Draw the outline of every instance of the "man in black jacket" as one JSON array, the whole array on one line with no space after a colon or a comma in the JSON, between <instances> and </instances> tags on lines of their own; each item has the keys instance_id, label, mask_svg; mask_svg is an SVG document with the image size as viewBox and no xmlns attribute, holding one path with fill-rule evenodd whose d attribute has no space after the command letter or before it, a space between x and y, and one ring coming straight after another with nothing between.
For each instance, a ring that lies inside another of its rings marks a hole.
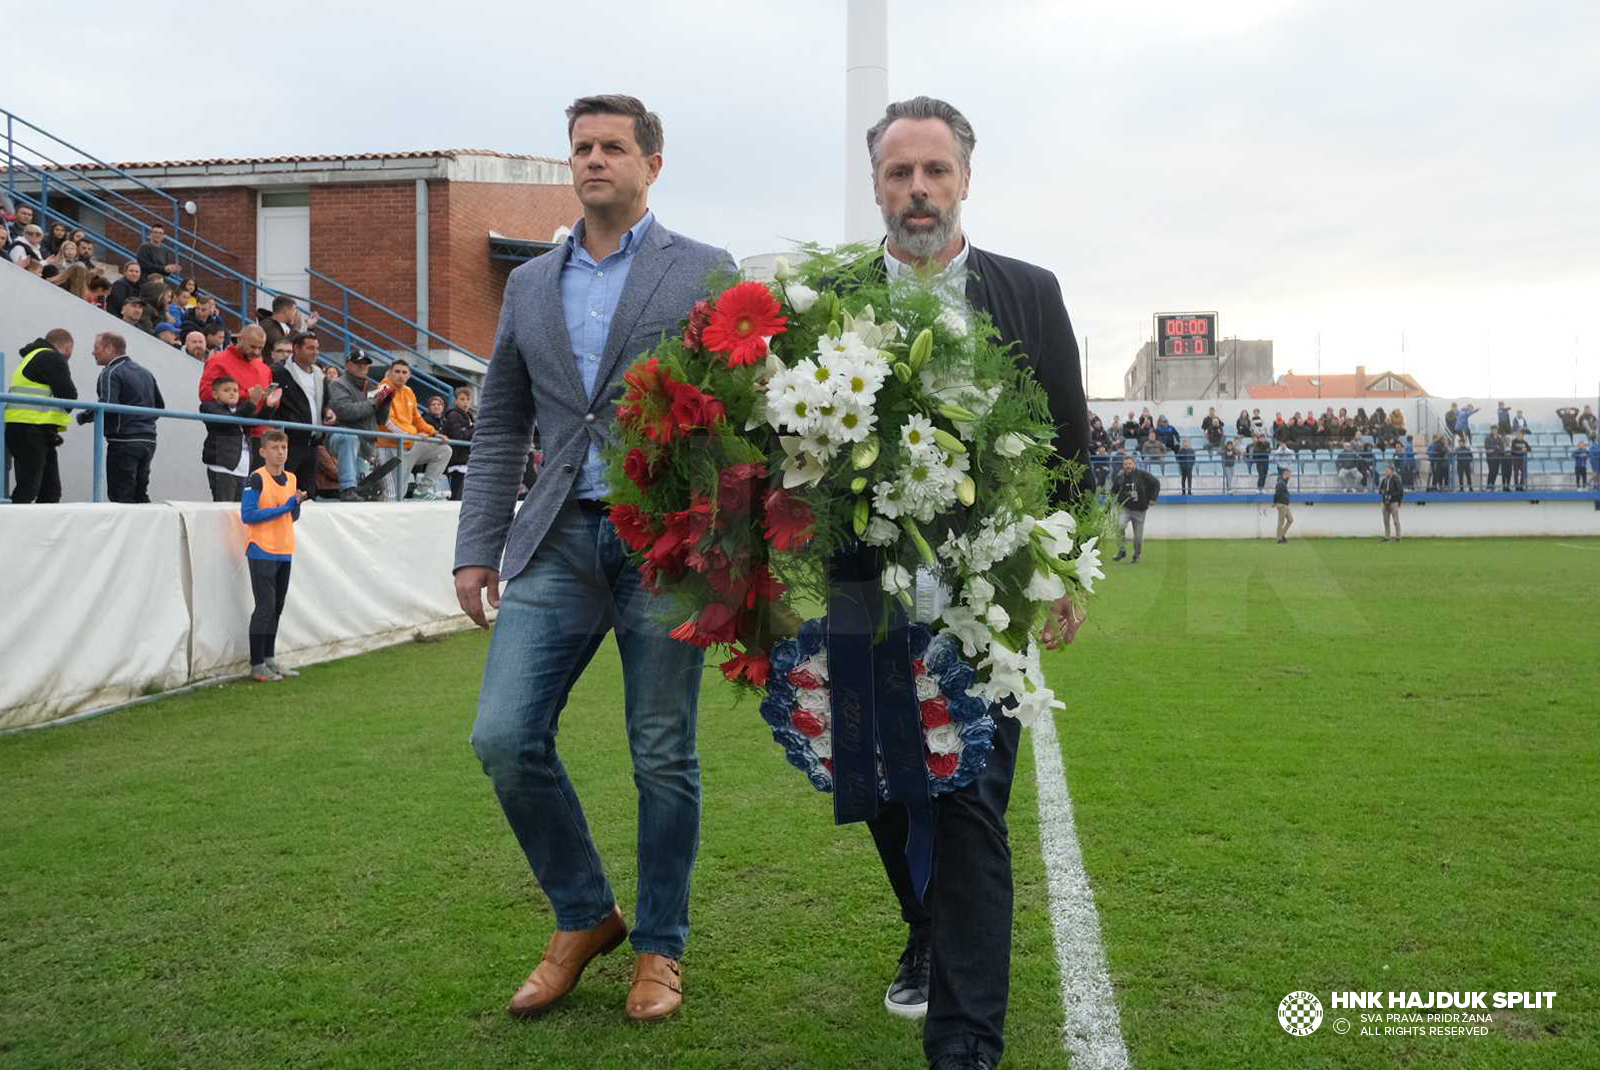
<instances>
[{"instance_id":1,"label":"man in black jacket","mask_svg":"<svg viewBox=\"0 0 1600 1070\"><path fill-rule=\"evenodd\" d=\"M886 804L868 824L910 933L899 971L885 998L886 1008L902 1017L926 1016L923 1031L924 1054L937 1070L998 1066L1009 986L1013 891L1005 820L1020 735L1020 722L999 710L988 768L971 784L933 800L936 870L921 902L915 894L905 853L909 824L907 809L899 803ZM971 246L960 227L960 207L968 192L974 133L962 113L943 101L920 97L890 105L884 117L866 133L876 193L888 232L882 260L891 279L914 270L930 271L994 320L1002 343L1010 343L1047 393L1060 456L1084 463L1088 452L1088 418L1076 342L1056 278L1045 269ZM1069 598L1055 604L1044 634L1050 646L1070 642L1083 618ZM1061 488L1063 493L1086 493L1093 484L1086 465L1074 485Z\"/></svg>"},{"instance_id":2,"label":"man in black jacket","mask_svg":"<svg viewBox=\"0 0 1600 1070\"><path fill-rule=\"evenodd\" d=\"M318 365L320 343L316 335L301 333L290 336L291 358L273 367L272 381L282 390L276 418L282 421L321 425L326 400L327 380ZM303 430L287 429L289 451L286 469L295 475L299 487L310 498L316 498L316 473L318 433Z\"/></svg>"},{"instance_id":3,"label":"man in black jacket","mask_svg":"<svg viewBox=\"0 0 1600 1070\"><path fill-rule=\"evenodd\" d=\"M1120 507L1118 534L1119 548L1114 560L1123 560L1126 556L1126 529L1131 524L1134 534L1134 549L1132 563L1138 563L1141 557L1144 525L1147 511L1159 496L1160 482L1154 475L1138 469L1132 455L1125 455L1122 468L1113 479L1110 494Z\"/></svg>"},{"instance_id":4,"label":"man in black jacket","mask_svg":"<svg viewBox=\"0 0 1600 1070\"><path fill-rule=\"evenodd\" d=\"M1389 541L1391 520L1393 525L1393 539L1398 542L1401 537L1400 508L1404 495L1403 483L1396 472L1394 464L1390 463L1385 466L1385 471L1379 486L1379 492L1383 511L1384 533L1382 541Z\"/></svg>"},{"instance_id":5,"label":"man in black jacket","mask_svg":"<svg viewBox=\"0 0 1600 1070\"><path fill-rule=\"evenodd\" d=\"M57 452L69 419L69 411L51 406L9 403L5 412L6 451L14 466L16 480L9 498L14 503L58 503L62 497ZM20 349L20 360L5 387L8 392L75 400L78 395L67 363L73 352L74 340L70 332L58 327Z\"/></svg>"},{"instance_id":6,"label":"man in black jacket","mask_svg":"<svg viewBox=\"0 0 1600 1070\"><path fill-rule=\"evenodd\" d=\"M148 484L156 443L156 416L107 411L103 420L106 446L105 473L107 496L110 501L126 503L149 503ZM102 402L155 409L166 407L155 378L149 372L126 355L126 340L122 334L105 332L96 337L93 349L94 358L102 370L97 380L97 398ZM85 412L78 415L79 423L90 423L93 413Z\"/></svg>"},{"instance_id":7,"label":"man in black jacket","mask_svg":"<svg viewBox=\"0 0 1600 1070\"><path fill-rule=\"evenodd\" d=\"M1287 542L1287 533L1294 521L1293 515L1290 508L1291 500L1289 488L1289 468L1280 466L1274 493L1274 502L1277 515L1277 543L1282 544Z\"/></svg>"}]
</instances>

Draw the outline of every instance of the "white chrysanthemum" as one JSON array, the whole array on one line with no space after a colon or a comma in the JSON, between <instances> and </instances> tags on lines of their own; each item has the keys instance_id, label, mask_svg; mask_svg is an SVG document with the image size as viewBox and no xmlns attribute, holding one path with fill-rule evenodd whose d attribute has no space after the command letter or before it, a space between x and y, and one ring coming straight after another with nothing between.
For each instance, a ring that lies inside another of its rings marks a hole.
<instances>
[{"instance_id":1,"label":"white chrysanthemum","mask_svg":"<svg viewBox=\"0 0 1600 1070\"><path fill-rule=\"evenodd\" d=\"M900 537L900 528L891 521L880 516L872 516L869 520L864 534L861 539L869 545L881 547L894 545Z\"/></svg>"},{"instance_id":2,"label":"white chrysanthemum","mask_svg":"<svg viewBox=\"0 0 1600 1070\"><path fill-rule=\"evenodd\" d=\"M1024 593L1027 598L1036 602L1053 602L1066 595L1066 586L1063 580L1052 571L1046 569L1034 571Z\"/></svg>"},{"instance_id":3,"label":"white chrysanthemum","mask_svg":"<svg viewBox=\"0 0 1600 1070\"><path fill-rule=\"evenodd\" d=\"M904 504L899 484L883 481L873 486L873 510L883 517L893 519L902 516Z\"/></svg>"},{"instance_id":4,"label":"white chrysanthemum","mask_svg":"<svg viewBox=\"0 0 1600 1070\"><path fill-rule=\"evenodd\" d=\"M933 436L934 429L930 420L919 414L912 414L901 430L901 443L915 454L932 450L936 445Z\"/></svg>"},{"instance_id":5,"label":"white chrysanthemum","mask_svg":"<svg viewBox=\"0 0 1600 1070\"><path fill-rule=\"evenodd\" d=\"M963 746L958 726L952 722L925 731L924 736L928 750L936 754L957 754Z\"/></svg>"},{"instance_id":6,"label":"white chrysanthemum","mask_svg":"<svg viewBox=\"0 0 1600 1070\"><path fill-rule=\"evenodd\" d=\"M1101 568L1101 559L1097 546L1098 537L1090 537L1080 546L1078 556L1072 560L1078 577L1086 592L1093 593L1093 585L1095 581L1104 577L1104 573Z\"/></svg>"},{"instance_id":7,"label":"white chrysanthemum","mask_svg":"<svg viewBox=\"0 0 1600 1070\"><path fill-rule=\"evenodd\" d=\"M892 563L884 570L881 581L882 589L891 596L910 595L914 581L913 574L903 566L897 563Z\"/></svg>"},{"instance_id":8,"label":"white chrysanthemum","mask_svg":"<svg viewBox=\"0 0 1600 1070\"><path fill-rule=\"evenodd\" d=\"M835 431L830 432L829 437L841 443L853 443L863 441L871 435L876 427L877 414L871 407L870 400L864 405L845 400L838 400L833 407L836 413L831 417L830 427L835 427Z\"/></svg>"}]
</instances>

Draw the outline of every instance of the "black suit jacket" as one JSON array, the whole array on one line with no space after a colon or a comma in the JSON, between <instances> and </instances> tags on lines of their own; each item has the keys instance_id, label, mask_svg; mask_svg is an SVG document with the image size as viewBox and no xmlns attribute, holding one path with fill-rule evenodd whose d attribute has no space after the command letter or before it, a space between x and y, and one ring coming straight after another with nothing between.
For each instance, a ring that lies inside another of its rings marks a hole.
<instances>
[{"instance_id":1,"label":"black suit jacket","mask_svg":"<svg viewBox=\"0 0 1600 1070\"><path fill-rule=\"evenodd\" d=\"M1079 462L1085 467L1077 483L1059 485L1058 497L1090 493L1095 486L1087 465L1089 453L1089 419L1083 386L1079 350L1058 282L1051 272L1038 266L973 247L968 256L966 294L973 306L992 317L1003 344L1014 344L1019 359L1030 369L1048 396L1052 420L1056 428L1055 448L1062 458Z\"/></svg>"},{"instance_id":2,"label":"black suit jacket","mask_svg":"<svg viewBox=\"0 0 1600 1070\"><path fill-rule=\"evenodd\" d=\"M314 412L312 402L288 369L288 362L273 367L272 381L283 389L280 404L273 418L290 422L317 423L320 414ZM289 428L286 432L289 438L291 453L297 457L309 449L312 443L313 433ZM313 369L318 376L322 374L319 366Z\"/></svg>"}]
</instances>

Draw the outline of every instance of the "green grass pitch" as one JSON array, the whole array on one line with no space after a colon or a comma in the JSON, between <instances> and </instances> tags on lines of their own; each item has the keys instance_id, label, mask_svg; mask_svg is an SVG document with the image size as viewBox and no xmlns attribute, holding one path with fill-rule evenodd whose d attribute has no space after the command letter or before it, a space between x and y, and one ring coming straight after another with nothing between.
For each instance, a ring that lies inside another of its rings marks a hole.
<instances>
[{"instance_id":1,"label":"green grass pitch","mask_svg":"<svg viewBox=\"0 0 1600 1070\"><path fill-rule=\"evenodd\" d=\"M1136 1068L1574 1068L1600 1065L1600 617L1600 540L1419 540L1387 545L1373 540L1150 543L1139 566L1113 565L1078 643L1046 664L1073 707L1056 722L1128 1049ZM533 1024L509 1020L503 1005L541 952L552 922L467 743L487 640L476 632L317 666L285 684L213 686L70 726L0 739L0 1067L230 1067L884 1068L920 1066L918 1031L880 1009L904 934L864 829L831 827L828 802L785 765L753 707L707 676L699 726L706 803L682 1016L657 1027L628 1027L621 1014L632 964L626 949L597 962L565 1006ZM1029 739L1026 735L1010 814L1018 899L1007 1068L1067 1068ZM626 912L632 908L634 811L614 650L605 646L563 715L562 747ZM1557 990L1554 1010L1498 1013L1486 1037L1366 1037L1333 1033L1333 990ZM1326 1001L1323 1028L1295 1038L1277 1026L1277 1001L1303 987Z\"/></svg>"}]
</instances>

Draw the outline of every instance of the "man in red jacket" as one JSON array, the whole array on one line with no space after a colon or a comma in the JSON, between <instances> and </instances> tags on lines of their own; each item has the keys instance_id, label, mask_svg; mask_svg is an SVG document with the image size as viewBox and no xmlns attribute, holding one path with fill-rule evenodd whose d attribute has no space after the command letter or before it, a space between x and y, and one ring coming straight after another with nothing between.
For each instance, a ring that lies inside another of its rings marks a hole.
<instances>
[{"instance_id":1,"label":"man in red jacket","mask_svg":"<svg viewBox=\"0 0 1600 1070\"><path fill-rule=\"evenodd\" d=\"M212 383L220 376L230 377L239 384L241 397L248 399L262 416L275 419L281 391L274 391L271 368L263 358L266 335L262 328L252 324L239 331L235 344L220 351L207 360L199 384L199 401L213 402ZM250 428L252 465L258 468L259 441L266 428L258 426Z\"/></svg>"}]
</instances>

